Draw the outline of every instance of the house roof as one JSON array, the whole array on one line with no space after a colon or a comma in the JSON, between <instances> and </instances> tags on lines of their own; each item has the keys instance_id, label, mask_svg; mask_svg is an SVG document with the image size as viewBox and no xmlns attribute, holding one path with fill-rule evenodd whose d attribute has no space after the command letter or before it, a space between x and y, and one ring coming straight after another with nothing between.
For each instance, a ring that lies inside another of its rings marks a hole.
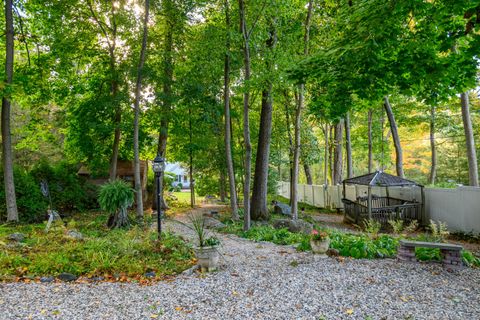
<instances>
[{"instance_id":1,"label":"house roof","mask_svg":"<svg viewBox=\"0 0 480 320\"><path fill-rule=\"evenodd\" d=\"M368 174L347 179L344 180L343 183L348 184L366 185L373 186L381 186L385 187L390 186L418 186L423 187L414 181L406 179L386 173L382 171L376 171Z\"/></svg>"}]
</instances>

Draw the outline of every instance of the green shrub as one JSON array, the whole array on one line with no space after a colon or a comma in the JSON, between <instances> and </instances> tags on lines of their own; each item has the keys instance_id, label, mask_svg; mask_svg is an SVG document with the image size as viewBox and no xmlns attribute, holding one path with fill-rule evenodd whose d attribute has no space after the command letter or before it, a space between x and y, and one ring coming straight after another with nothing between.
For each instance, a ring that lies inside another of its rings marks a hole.
<instances>
[{"instance_id":1,"label":"green shrub","mask_svg":"<svg viewBox=\"0 0 480 320\"><path fill-rule=\"evenodd\" d=\"M398 245L398 240L386 235L382 235L374 239L372 239L365 235L353 235L334 231L330 231L331 242L330 247L338 250L341 256L344 256L356 258L383 258L395 256Z\"/></svg>"},{"instance_id":2,"label":"green shrub","mask_svg":"<svg viewBox=\"0 0 480 320\"><path fill-rule=\"evenodd\" d=\"M48 201L42 194L40 190L40 186L36 183L34 179L26 170L19 167L14 167L14 178L16 195L19 218L21 222L36 222L41 221L46 217L48 205ZM6 205L4 185L3 175L3 171L0 170L0 221L6 220Z\"/></svg>"},{"instance_id":3,"label":"green shrub","mask_svg":"<svg viewBox=\"0 0 480 320\"><path fill-rule=\"evenodd\" d=\"M29 173L34 177L38 187L43 180L48 183L53 208L61 212L76 210L84 211L85 210L98 208L98 203L96 199L98 188L77 175L78 170L77 165L62 161L56 164L52 165L45 159L39 161Z\"/></svg>"}]
</instances>

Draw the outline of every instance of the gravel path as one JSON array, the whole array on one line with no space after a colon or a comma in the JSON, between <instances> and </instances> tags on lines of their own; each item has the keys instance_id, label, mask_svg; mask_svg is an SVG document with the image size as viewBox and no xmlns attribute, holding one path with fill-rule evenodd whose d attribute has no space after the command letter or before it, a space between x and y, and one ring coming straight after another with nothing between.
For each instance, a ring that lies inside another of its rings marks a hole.
<instances>
[{"instance_id":1,"label":"gravel path","mask_svg":"<svg viewBox=\"0 0 480 320\"><path fill-rule=\"evenodd\" d=\"M393 260L360 260L320 258L308 253L297 253L292 247L275 245L270 243L255 243L229 235L221 235L223 256L221 271L209 274L180 275L172 281L161 282L150 286L116 283L82 284L32 284L18 283L0 284L0 319L119 319L353 319L480 319L480 271L471 269L449 273L437 265L398 263ZM169 223L169 228L188 236L189 232L183 225Z\"/></svg>"}]
</instances>

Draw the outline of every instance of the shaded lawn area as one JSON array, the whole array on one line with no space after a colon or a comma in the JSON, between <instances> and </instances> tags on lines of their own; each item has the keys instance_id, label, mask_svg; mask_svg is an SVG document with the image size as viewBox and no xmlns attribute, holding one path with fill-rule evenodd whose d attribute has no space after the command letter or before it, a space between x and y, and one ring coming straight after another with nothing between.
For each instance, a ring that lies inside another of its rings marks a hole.
<instances>
[{"instance_id":1,"label":"shaded lawn area","mask_svg":"<svg viewBox=\"0 0 480 320\"><path fill-rule=\"evenodd\" d=\"M128 230L124 229L111 230L106 227L107 215L96 212L88 212L75 214L63 220L66 226L60 222L56 223L48 233L44 233L45 223L12 226L6 225L0 225L0 279L7 280L17 277L30 277L53 276L66 272L79 276L129 277L140 279L148 272L154 271L159 278L178 273L192 266L194 262L191 248L180 237L167 233L163 234L161 244L157 240L157 235L151 228L134 225ZM14 233L22 233L26 236L24 241L16 243L7 239L8 235ZM68 236L67 230L77 230L83 234L84 240L76 240ZM149 226L151 222L147 221L144 226Z\"/></svg>"}]
</instances>

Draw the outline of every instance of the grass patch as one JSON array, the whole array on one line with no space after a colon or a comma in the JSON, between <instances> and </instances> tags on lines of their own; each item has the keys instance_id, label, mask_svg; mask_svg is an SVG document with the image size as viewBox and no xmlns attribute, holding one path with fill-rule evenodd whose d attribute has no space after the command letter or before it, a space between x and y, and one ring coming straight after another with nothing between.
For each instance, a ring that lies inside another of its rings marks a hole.
<instances>
[{"instance_id":1,"label":"grass patch","mask_svg":"<svg viewBox=\"0 0 480 320\"><path fill-rule=\"evenodd\" d=\"M68 223L68 229L77 229L85 236L85 240L74 240L68 237L65 232L66 228L61 224L54 226L48 233L44 232L45 224L35 224L14 226L0 225L0 277L6 278L10 276L35 277L50 275L54 276L64 272L72 273L77 276L93 276L118 275L130 277L143 276L146 272L153 271L160 277L178 273L188 268L193 264L191 249L181 238L165 232L160 244L156 239L158 234L148 228L137 225L128 230L110 230L105 227L106 215L94 213L75 215ZM12 246L6 238L10 234L16 232L24 233L27 237L19 246Z\"/></svg>"}]
</instances>

